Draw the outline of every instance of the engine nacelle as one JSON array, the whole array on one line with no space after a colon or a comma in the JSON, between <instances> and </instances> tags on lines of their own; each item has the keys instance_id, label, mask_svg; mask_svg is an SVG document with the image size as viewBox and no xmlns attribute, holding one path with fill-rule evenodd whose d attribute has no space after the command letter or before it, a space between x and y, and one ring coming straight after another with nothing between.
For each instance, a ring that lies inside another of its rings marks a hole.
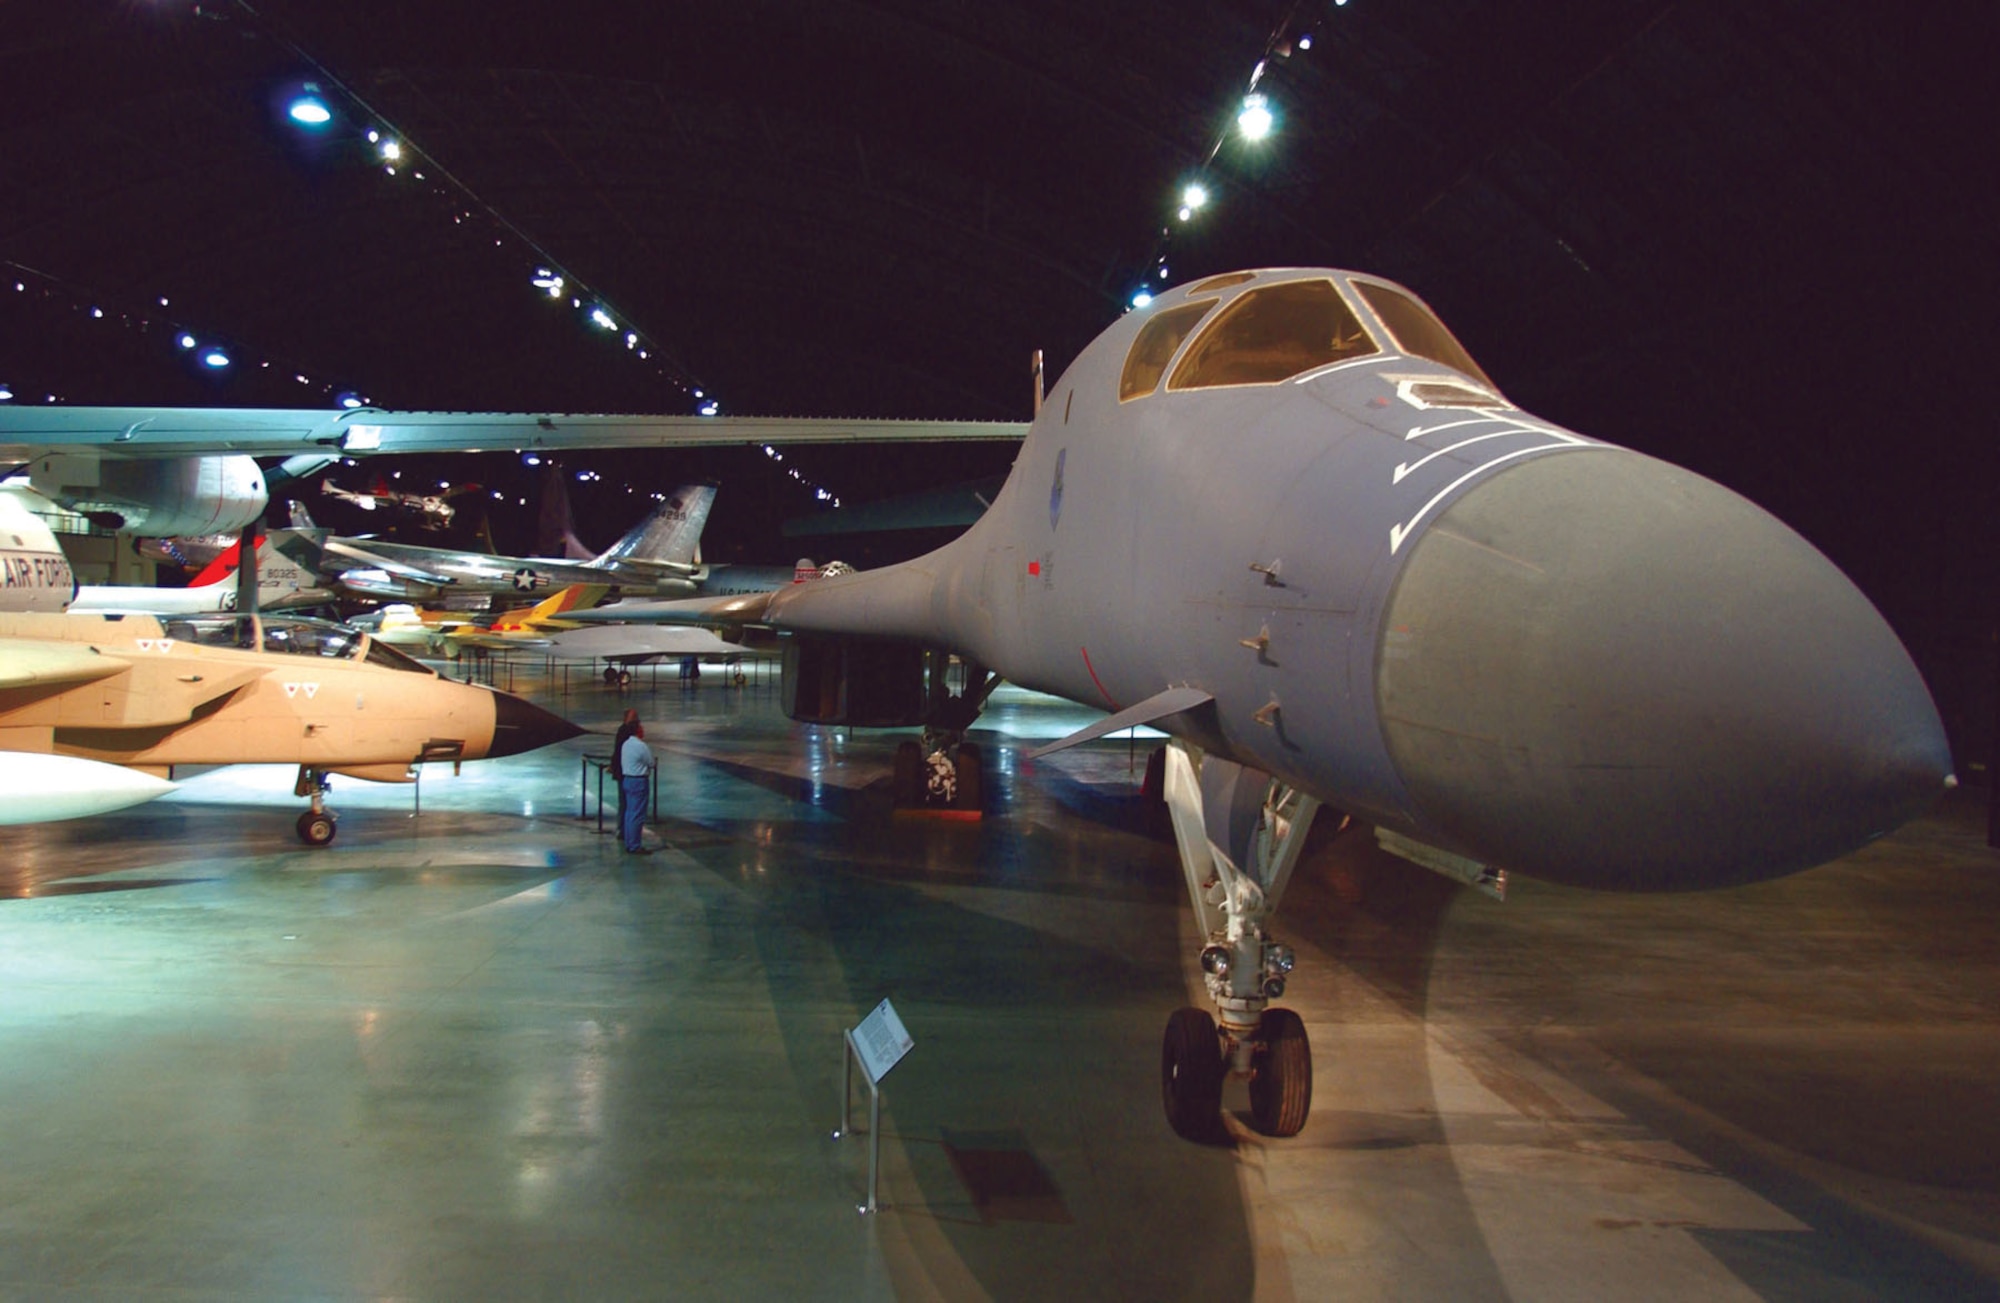
<instances>
[{"instance_id":1,"label":"engine nacelle","mask_svg":"<svg viewBox=\"0 0 2000 1303\"><path fill-rule=\"evenodd\" d=\"M876 727L903 727L925 724L943 693L945 653L909 642L805 635L787 638L783 651L782 698L787 715L798 722Z\"/></svg>"},{"instance_id":2,"label":"engine nacelle","mask_svg":"<svg viewBox=\"0 0 2000 1303\"><path fill-rule=\"evenodd\" d=\"M268 501L265 477L252 456L240 454L154 460L128 460L81 454L49 454L37 459L31 469L32 487L67 510L92 517L112 517L118 531L154 537L239 532L261 518Z\"/></svg>"}]
</instances>

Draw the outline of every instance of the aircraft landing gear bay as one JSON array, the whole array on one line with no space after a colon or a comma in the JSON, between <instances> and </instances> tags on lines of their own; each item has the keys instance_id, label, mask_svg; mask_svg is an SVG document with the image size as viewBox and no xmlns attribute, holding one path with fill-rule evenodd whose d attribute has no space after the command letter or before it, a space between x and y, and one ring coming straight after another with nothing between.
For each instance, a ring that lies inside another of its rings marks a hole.
<instances>
[{"instance_id":1,"label":"aircraft landing gear bay","mask_svg":"<svg viewBox=\"0 0 2000 1303\"><path fill-rule=\"evenodd\" d=\"M300 816L296 825L299 838L309 846L325 846L334 839L337 815L325 807L325 796L330 787L329 779L322 771L301 765L295 787L295 795L310 797L311 808Z\"/></svg>"},{"instance_id":2,"label":"aircraft landing gear bay","mask_svg":"<svg viewBox=\"0 0 2000 1303\"><path fill-rule=\"evenodd\" d=\"M1282 993L1294 960L1289 948L1271 941L1264 925L1279 903L1320 802L1262 773L1200 752L1176 740L1165 749L1164 796L1192 902L1205 942L1199 958L1216 1016L1195 1008L1178 1009L1169 1020L1162 1048L1162 1094L1168 1122L1181 1137L1207 1140L1219 1131L1222 1085L1229 1076L1248 1078L1253 1122L1261 1133L1281 1137L1296 1135L1306 1123L1312 1092L1312 1060L1303 1022L1293 1010L1268 1007Z\"/></svg>"}]
</instances>

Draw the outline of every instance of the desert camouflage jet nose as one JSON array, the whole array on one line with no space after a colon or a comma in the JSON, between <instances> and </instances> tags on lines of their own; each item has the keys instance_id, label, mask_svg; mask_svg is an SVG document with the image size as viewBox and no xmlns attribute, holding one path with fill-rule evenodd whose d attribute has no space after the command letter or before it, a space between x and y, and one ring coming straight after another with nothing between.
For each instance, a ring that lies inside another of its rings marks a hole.
<instances>
[{"instance_id":1,"label":"desert camouflage jet nose","mask_svg":"<svg viewBox=\"0 0 2000 1303\"><path fill-rule=\"evenodd\" d=\"M1925 685L1898 639L1868 601L1828 560L1775 518L1713 482L1637 453L1605 449L1528 460L1471 489L1423 533L1389 602L1376 684L1385 740L1420 817L1477 858L1569 884L1618 889L1691 889L1773 877L1842 855L1910 819L1942 792L1951 763L1944 732Z\"/></svg>"},{"instance_id":2,"label":"desert camouflage jet nose","mask_svg":"<svg viewBox=\"0 0 2000 1303\"><path fill-rule=\"evenodd\" d=\"M494 724L491 741L482 755L487 758L512 756L581 735L585 731L564 718L511 694L495 690L493 694Z\"/></svg>"}]
</instances>

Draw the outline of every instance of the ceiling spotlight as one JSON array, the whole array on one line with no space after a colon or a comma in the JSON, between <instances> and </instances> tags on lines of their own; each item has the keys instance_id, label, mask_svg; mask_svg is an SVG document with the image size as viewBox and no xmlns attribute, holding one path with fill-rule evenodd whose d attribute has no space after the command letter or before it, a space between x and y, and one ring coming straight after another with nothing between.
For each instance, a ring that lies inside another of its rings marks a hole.
<instances>
[{"instance_id":1,"label":"ceiling spotlight","mask_svg":"<svg viewBox=\"0 0 2000 1303\"><path fill-rule=\"evenodd\" d=\"M192 335L184 333L178 337L178 346L184 350L195 348L197 342Z\"/></svg>"},{"instance_id":2,"label":"ceiling spotlight","mask_svg":"<svg viewBox=\"0 0 2000 1303\"><path fill-rule=\"evenodd\" d=\"M1237 119L1239 128L1246 139L1256 141L1266 138L1274 127L1274 119L1265 96L1261 94L1252 94L1245 97L1242 110Z\"/></svg>"},{"instance_id":3,"label":"ceiling spotlight","mask_svg":"<svg viewBox=\"0 0 2000 1303\"><path fill-rule=\"evenodd\" d=\"M1153 297L1149 290L1142 288L1133 295L1131 302L1131 308L1143 308L1147 306L1153 301Z\"/></svg>"},{"instance_id":4,"label":"ceiling spotlight","mask_svg":"<svg viewBox=\"0 0 2000 1303\"><path fill-rule=\"evenodd\" d=\"M332 120L332 114L324 101L316 94L304 94L294 99L290 104L287 111L289 118L298 125L315 128L325 126Z\"/></svg>"},{"instance_id":5,"label":"ceiling spotlight","mask_svg":"<svg viewBox=\"0 0 2000 1303\"><path fill-rule=\"evenodd\" d=\"M0 382L0 402L10 401L15 397L11 387L3 382Z\"/></svg>"},{"instance_id":6,"label":"ceiling spotlight","mask_svg":"<svg viewBox=\"0 0 2000 1303\"><path fill-rule=\"evenodd\" d=\"M1311 50L1313 39L1310 33L1300 34L1295 44L1298 50L1303 51ZM1345 0L1336 0L1337 5Z\"/></svg>"},{"instance_id":7,"label":"ceiling spotlight","mask_svg":"<svg viewBox=\"0 0 2000 1303\"><path fill-rule=\"evenodd\" d=\"M226 353L218 348L212 348L203 355L201 360L203 365L211 369L219 370L230 366L230 359Z\"/></svg>"},{"instance_id":8,"label":"ceiling spotlight","mask_svg":"<svg viewBox=\"0 0 2000 1303\"><path fill-rule=\"evenodd\" d=\"M524 455L523 460L525 465L532 466L539 466L542 460L538 455L530 453Z\"/></svg>"},{"instance_id":9,"label":"ceiling spotlight","mask_svg":"<svg viewBox=\"0 0 2000 1303\"><path fill-rule=\"evenodd\" d=\"M590 313L590 319L602 329L615 329L617 323L602 307L594 307Z\"/></svg>"},{"instance_id":10,"label":"ceiling spotlight","mask_svg":"<svg viewBox=\"0 0 2000 1303\"><path fill-rule=\"evenodd\" d=\"M336 399L337 405L345 409L351 410L363 406L364 402L361 396L351 391L346 391L339 394ZM303 381L304 377L299 377Z\"/></svg>"},{"instance_id":11,"label":"ceiling spotlight","mask_svg":"<svg viewBox=\"0 0 2000 1303\"><path fill-rule=\"evenodd\" d=\"M719 403L715 400L707 400L698 410L700 415L705 416L716 416L719 412Z\"/></svg>"},{"instance_id":12,"label":"ceiling spotlight","mask_svg":"<svg viewBox=\"0 0 2000 1303\"><path fill-rule=\"evenodd\" d=\"M1209 194L1204 186L1198 183L1191 183L1184 188L1181 198L1184 208L1188 210L1195 210L1204 207L1209 199Z\"/></svg>"},{"instance_id":13,"label":"ceiling spotlight","mask_svg":"<svg viewBox=\"0 0 2000 1303\"><path fill-rule=\"evenodd\" d=\"M398 141L392 139L381 142L379 151L382 158L387 161L392 163L402 158L402 148Z\"/></svg>"}]
</instances>

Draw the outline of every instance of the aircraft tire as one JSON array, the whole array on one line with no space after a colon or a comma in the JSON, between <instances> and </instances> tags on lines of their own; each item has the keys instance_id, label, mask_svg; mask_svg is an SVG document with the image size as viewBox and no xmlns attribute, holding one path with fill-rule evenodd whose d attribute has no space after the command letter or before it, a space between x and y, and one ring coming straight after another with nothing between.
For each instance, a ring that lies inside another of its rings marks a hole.
<instances>
[{"instance_id":1,"label":"aircraft tire","mask_svg":"<svg viewBox=\"0 0 2000 1303\"><path fill-rule=\"evenodd\" d=\"M1223 1075L1220 1041L1213 1018L1203 1010L1185 1006L1170 1016L1163 1041L1162 1062L1163 1103L1169 1125L1184 1139L1200 1141L1212 1138L1219 1129Z\"/></svg>"},{"instance_id":2,"label":"aircraft tire","mask_svg":"<svg viewBox=\"0 0 2000 1303\"><path fill-rule=\"evenodd\" d=\"M895 761L893 792L893 799L896 806L911 807L920 804L923 761L920 745L914 740L906 740L898 744Z\"/></svg>"},{"instance_id":3,"label":"aircraft tire","mask_svg":"<svg viewBox=\"0 0 2000 1303\"><path fill-rule=\"evenodd\" d=\"M296 824L298 836L306 845L317 847L328 845L333 839L335 834L335 822L330 813L307 811L300 816Z\"/></svg>"},{"instance_id":4,"label":"aircraft tire","mask_svg":"<svg viewBox=\"0 0 2000 1303\"><path fill-rule=\"evenodd\" d=\"M957 785L953 804L956 808L968 810L983 810L983 758L977 746L969 743L961 743L956 754Z\"/></svg>"},{"instance_id":5,"label":"aircraft tire","mask_svg":"<svg viewBox=\"0 0 2000 1303\"><path fill-rule=\"evenodd\" d=\"M1293 1010L1273 1007L1264 1012L1258 1030L1258 1046L1252 1056L1253 1073L1249 1086L1253 1122L1260 1133L1275 1137L1293 1137L1304 1127L1310 1108L1312 1089L1312 1065L1308 1038L1301 1019Z\"/></svg>"}]
</instances>

